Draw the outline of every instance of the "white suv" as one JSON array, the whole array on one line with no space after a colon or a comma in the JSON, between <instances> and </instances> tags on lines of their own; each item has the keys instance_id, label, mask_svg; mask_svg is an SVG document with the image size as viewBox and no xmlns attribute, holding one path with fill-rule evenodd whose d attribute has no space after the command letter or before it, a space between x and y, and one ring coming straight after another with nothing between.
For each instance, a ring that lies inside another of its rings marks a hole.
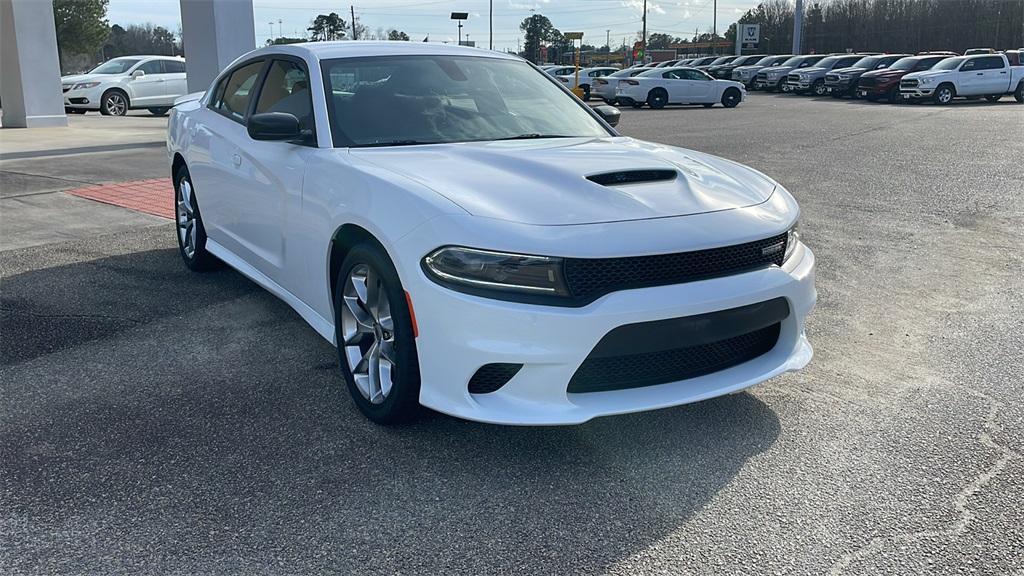
<instances>
[{"instance_id":1,"label":"white suv","mask_svg":"<svg viewBox=\"0 0 1024 576\"><path fill-rule=\"evenodd\" d=\"M148 109L153 115L163 115L172 107L175 99L187 93L185 65L185 60L179 57L161 56L126 56L112 59L98 66L86 74L61 77L66 112L82 114L90 110L99 110L101 114L123 116L130 109Z\"/></svg>"}]
</instances>

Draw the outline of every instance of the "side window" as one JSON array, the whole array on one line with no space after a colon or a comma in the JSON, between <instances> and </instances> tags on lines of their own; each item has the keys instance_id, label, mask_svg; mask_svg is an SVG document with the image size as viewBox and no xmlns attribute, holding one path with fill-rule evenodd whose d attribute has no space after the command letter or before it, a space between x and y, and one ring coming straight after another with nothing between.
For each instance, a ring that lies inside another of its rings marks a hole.
<instances>
[{"instance_id":1,"label":"side window","mask_svg":"<svg viewBox=\"0 0 1024 576\"><path fill-rule=\"evenodd\" d=\"M239 122L244 120L255 83L263 66L263 61L258 61L246 65L234 71L225 81L223 91L219 94L214 107L223 114Z\"/></svg>"},{"instance_id":2,"label":"side window","mask_svg":"<svg viewBox=\"0 0 1024 576\"><path fill-rule=\"evenodd\" d=\"M671 71L669 72L664 72L662 75L663 78L668 79L676 79L678 78L675 73L675 71Z\"/></svg>"},{"instance_id":3,"label":"side window","mask_svg":"<svg viewBox=\"0 0 1024 576\"><path fill-rule=\"evenodd\" d=\"M159 60L151 60L140 65L136 70L142 70L147 75L159 74L163 73L163 69L161 63L163 62Z\"/></svg>"},{"instance_id":4,"label":"side window","mask_svg":"<svg viewBox=\"0 0 1024 576\"><path fill-rule=\"evenodd\" d=\"M980 69L979 64L979 59L972 59L967 61L961 66L960 71L970 71Z\"/></svg>"},{"instance_id":5,"label":"side window","mask_svg":"<svg viewBox=\"0 0 1024 576\"><path fill-rule=\"evenodd\" d=\"M292 61L282 60L274 60L267 72L266 78L260 91L255 113L276 112L282 112L294 115L299 120L301 128L312 130L315 125L308 74L303 66Z\"/></svg>"},{"instance_id":6,"label":"side window","mask_svg":"<svg viewBox=\"0 0 1024 576\"><path fill-rule=\"evenodd\" d=\"M163 63L164 73L185 73L185 66L184 62L176 60L164 60Z\"/></svg>"},{"instance_id":7,"label":"side window","mask_svg":"<svg viewBox=\"0 0 1024 576\"><path fill-rule=\"evenodd\" d=\"M982 61L981 65L981 69L1000 69L1004 67L1003 62L1001 58L997 57L990 56L990 57L981 58Z\"/></svg>"},{"instance_id":8,"label":"side window","mask_svg":"<svg viewBox=\"0 0 1024 576\"><path fill-rule=\"evenodd\" d=\"M700 71L696 70L688 70L684 72L684 78L689 80L706 81L710 78L704 73Z\"/></svg>"}]
</instances>

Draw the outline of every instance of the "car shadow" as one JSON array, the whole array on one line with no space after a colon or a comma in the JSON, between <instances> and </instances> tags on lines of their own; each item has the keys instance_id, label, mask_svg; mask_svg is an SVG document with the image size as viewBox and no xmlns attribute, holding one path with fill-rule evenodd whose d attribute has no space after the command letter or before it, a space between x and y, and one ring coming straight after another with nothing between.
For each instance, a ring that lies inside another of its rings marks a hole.
<instances>
[{"instance_id":1,"label":"car shadow","mask_svg":"<svg viewBox=\"0 0 1024 576\"><path fill-rule=\"evenodd\" d=\"M601 571L671 535L721 491L751 459L771 447L780 434L779 419L769 406L751 394L741 393L681 407L601 419L573 427L517 428L474 423L430 412L410 425L386 429L361 417L342 385L334 348L312 331L291 309L232 270L196 275L185 270L172 248L98 259L16 274L3 279L4 364L0 369L4 400L0 432L6 504L0 504L1 521L12 531L18 570L32 572L56 562L84 573L108 573L130 565L158 572L226 570L230 572L585 573Z\"/></svg>"}]
</instances>

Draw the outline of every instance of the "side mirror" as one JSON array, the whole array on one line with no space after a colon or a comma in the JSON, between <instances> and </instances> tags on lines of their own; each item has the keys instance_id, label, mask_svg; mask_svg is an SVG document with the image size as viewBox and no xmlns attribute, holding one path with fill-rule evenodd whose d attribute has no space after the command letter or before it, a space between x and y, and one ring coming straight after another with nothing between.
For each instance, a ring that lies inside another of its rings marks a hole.
<instances>
[{"instance_id":1,"label":"side mirror","mask_svg":"<svg viewBox=\"0 0 1024 576\"><path fill-rule=\"evenodd\" d=\"M611 126L614 127L619 123L621 113L617 108L607 105L602 105L594 108L594 111Z\"/></svg>"},{"instance_id":2,"label":"side mirror","mask_svg":"<svg viewBox=\"0 0 1024 576\"><path fill-rule=\"evenodd\" d=\"M137 79L142 77L146 75L145 71L139 69L134 71L131 75L132 79Z\"/></svg>"},{"instance_id":3,"label":"side mirror","mask_svg":"<svg viewBox=\"0 0 1024 576\"><path fill-rule=\"evenodd\" d=\"M249 136L255 140L280 141L287 141L298 140L302 138L302 133L298 119L292 114L280 112L268 112L251 115L247 123L247 129Z\"/></svg>"}]
</instances>

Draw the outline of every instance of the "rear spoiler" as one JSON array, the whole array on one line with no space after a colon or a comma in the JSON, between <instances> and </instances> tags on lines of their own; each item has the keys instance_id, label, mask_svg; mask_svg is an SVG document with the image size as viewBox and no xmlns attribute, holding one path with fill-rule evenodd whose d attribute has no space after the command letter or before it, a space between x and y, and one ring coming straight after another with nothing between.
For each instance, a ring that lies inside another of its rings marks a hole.
<instances>
[{"instance_id":1,"label":"rear spoiler","mask_svg":"<svg viewBox=\"0 0 1024 576\"><path fill-rule=\"evenodd\" d=\"M195 101L201 99L205 95L205 91L199 91L201 92L196 92L182 96L174 100L173 105L176 106L180 104Z\"/></svg>"}]
</instances>

